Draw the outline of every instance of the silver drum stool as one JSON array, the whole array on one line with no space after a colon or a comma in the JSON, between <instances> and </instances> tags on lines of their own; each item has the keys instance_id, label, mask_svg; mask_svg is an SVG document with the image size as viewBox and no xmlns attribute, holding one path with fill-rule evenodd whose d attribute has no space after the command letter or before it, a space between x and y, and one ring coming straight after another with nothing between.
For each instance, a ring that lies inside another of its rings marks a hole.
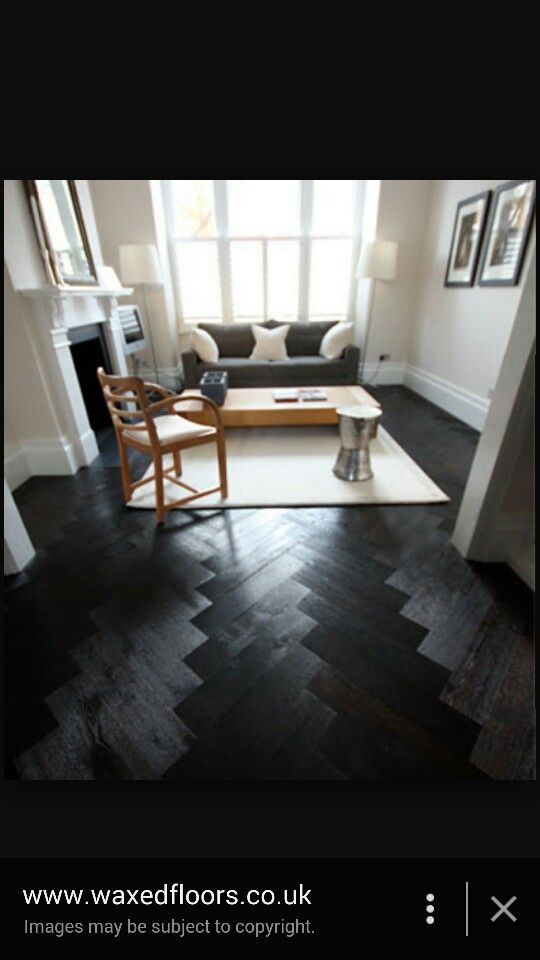
<instances>
[{"instance_id":1,"label":"silver drum stool","mask_svg":"<svg viewBox=\"0 0 540 960\"><path fill-rule=\"evenodd\" d=\"M341 446L332 472L340 479L348 481L362 481L371 479L374 475L372 470L370 456L369 445L374 433L377 419L382 415L382 410L374 406L358 405L338 408L336 412L338 417Z\"/></svg>"}]
</instances>

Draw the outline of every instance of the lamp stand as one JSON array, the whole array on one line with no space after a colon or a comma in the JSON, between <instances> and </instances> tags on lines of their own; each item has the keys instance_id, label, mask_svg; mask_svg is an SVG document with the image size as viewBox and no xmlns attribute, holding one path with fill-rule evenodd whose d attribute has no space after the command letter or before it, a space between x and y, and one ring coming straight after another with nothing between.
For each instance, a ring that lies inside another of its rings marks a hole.
<instances>
[{"instance_id":1,"label":"lamp stand","mask_svg":"<svg viewBox=\"0 0 540 960\"><path fill-rule=\"evenodd\" d=\"M155 381L159 386L160 384L158 374L157 358L156 355L153 338L151 330L150 318L147 299L146 284L142 282L143 295L147 330L150 343L153 361L154 365Z\"/></svg>"},{"instance_id":2,"label":"lamp stand","mask_svg":"<svg viewBox=\"0 0 540 960\"><path fill-rule=\"evenodd\" d=\"M372 287L370 292L366 330L362 352L360 375L359 379L361 384L364 382L364 373L370 332L372 320L373 309L375 297L375 293L377 280L374 278L372 283Z\"/></svg>"}]
</instances>

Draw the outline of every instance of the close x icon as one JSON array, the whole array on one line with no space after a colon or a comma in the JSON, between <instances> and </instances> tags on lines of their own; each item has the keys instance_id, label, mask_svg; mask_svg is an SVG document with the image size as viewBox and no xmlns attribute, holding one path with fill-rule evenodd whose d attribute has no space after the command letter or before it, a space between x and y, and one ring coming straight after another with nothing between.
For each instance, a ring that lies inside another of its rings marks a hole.
<instances>
[{"instance_id":1,"label":"close x icon","mask_svg":"<svg viewBox=\"0 0 540 960\"><path fill-rule=\"evenodd\" d=\"M518 897L513 896L504 904L496 897L492 895L491 899L498 909L491 918L491 922L495 922L502 917L508 917L512 922L516 922L517 918L509 909L516 901Z\"/></svg>"}]
</instances>

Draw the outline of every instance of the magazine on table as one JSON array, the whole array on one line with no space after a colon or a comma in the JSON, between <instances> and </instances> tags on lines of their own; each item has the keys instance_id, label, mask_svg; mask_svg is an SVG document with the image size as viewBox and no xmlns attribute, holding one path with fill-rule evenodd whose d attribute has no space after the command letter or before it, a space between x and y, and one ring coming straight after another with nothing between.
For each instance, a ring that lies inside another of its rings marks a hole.
<instances>
[{"instance_id":1,"label":"magazine on table","mask_svg":"<svg viewBox=\"0 0 540 960\"><path fill-rule=\"evenodd\" d=\"M311 389L304 389L300 390L300 398L302 402L309 402L324 401L328 399L326 391L319 388L315 388Z\"/></svg>"},{"instance_id":2,"label":"magazine on table","mask_svg":"<svg viewBox=\"0 0 540 960\"><path fill-rule=\"evenodd\" d=\"M273 398L275 402L309 402L324 401L328 399L325 391L319 388L302 389L286 388L281 388L273 391Z\"/></svg>"}]
</instances>

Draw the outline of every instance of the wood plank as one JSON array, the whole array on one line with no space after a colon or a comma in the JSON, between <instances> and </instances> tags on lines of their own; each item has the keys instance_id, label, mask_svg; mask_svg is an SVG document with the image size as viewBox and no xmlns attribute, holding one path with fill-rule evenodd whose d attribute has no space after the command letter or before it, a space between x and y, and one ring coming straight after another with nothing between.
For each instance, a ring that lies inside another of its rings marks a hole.
<instances>
[{"instance_id":1,"label":"wood plank","mask_svg":"<svg viewBox=\"0 0 540 960\"><path fill-rule=\"evenodd\" d=\"M401 445L455 499L435 507L345 507L181 512L169 516L166 529L156 531L153 513L123 509L116 443L100 439L103 455L74 477L33 477L14 494L38 552L22 577L8 579L6 594L6 776L27 779L222 779L463 779L480 775L504 779L533 778L534 706L532 699L532 593L506 567L465 563L450 546L450 535L479 435L401 386L375 389L384 406L385 426ZM136 453L129 457L133 478L142 475L148 460ZM184 705L194 724L196 734L181 719ZM440 700L443 690L453 707Z\"/></svg>"},{"instance_id":2,"label":"wood plank","mask_svg":"<svg viewBox=\"0 0 540 960\"><path fill-rule=\"evenodd\" d=\"M530 637L521 636L515 646L506 674L481 733L475 745L471 758L474 763L489 776L498 780L534 780L536 775L535 730L535 664L534 645Z\"/></svg>"}]
</instances>

